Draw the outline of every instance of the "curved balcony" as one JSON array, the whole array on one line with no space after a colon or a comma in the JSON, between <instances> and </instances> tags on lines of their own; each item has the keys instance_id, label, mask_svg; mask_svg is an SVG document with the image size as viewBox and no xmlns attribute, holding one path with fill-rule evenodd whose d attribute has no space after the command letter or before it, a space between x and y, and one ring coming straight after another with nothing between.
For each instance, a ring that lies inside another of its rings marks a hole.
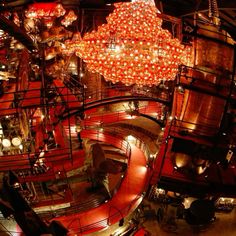
<instances>
[{"instance_id":1,"label":"curved balcony","mask_svg":"<svg viewBox=\"0 0 236 236\"><path fill-rule=\"evenodd\" d=\"M131 154L127 171L125 176L120 186L115 195L109 201L98 207L87 212L79 213L71 215L54 218L62 222L64 226L70 230L69 236L75 233L80 233L84 232L88 233L102 229L118 221L134 209L137 204L141 201L143 196L142 194L146 189L148 181L149 172L146 166L146 158L142 150L131 144ZM118 147L124 142L119 139L114 139L114 137L110 135L102 134L98 132L84 131L89 138L112 142L113 145Z\"/></svg>"}]
</instances>

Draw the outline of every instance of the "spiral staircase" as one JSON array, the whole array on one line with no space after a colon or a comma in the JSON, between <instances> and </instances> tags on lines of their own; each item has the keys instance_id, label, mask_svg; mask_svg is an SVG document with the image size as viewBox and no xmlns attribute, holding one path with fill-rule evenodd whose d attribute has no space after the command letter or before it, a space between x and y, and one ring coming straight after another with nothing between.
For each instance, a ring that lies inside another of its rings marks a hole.
<instances>
[{"instance_id":1,"label":"spiral staircase","mask_svg":"<svg viewBox=\"0 0 236 236\"><path fill-rule=\"evenodd\" d=\"M24 233L39 235L52 232L50 226L57 225L63 232L52 235L82 235L105 229L111 225L120 221L136 209L146 195L151 196L154 186L182 194L189 194L199 197L208 195L220 197L235 197L236 174L235 167L235 58L234 33L231 38L224 30L232 31L230 24L224 23L220 31L214 26L208 27L201 22L196 26L188 16L182 20L188 27L183 28L183 42L191 45L194 49L194 66L181 65L175 81L171 82L164 81L157 86L140 88L118 84L114 85L104 81L101 76L88 72L85 65L80 59L64 58L65 64L61 63L60 54L51 61L41 57L45 52L45 43L35 44L25 31L6 18L1 9L0 14L1 29L7 32L9 41L12 36L25 46L18 50L8 48L0 63L16 76L0 82L3 90L0 96L0 130L1 138L0 167L3 193L1 203L5 217L14 216ZM90 13L96 15L91 9L86 9L80 17L88 22L80 22L89 28L93 26L89 20ZM13 4L18 4L15 10L22 9L30 2L6 1L6 5L0 7L6 10ZM26 212L33 220L34 224L32 228L27 224ZM76 68L68 69L70 60L76 63ZM166 5L166 11L173 14L173 6ZM104 15L111 9L107 5L104 10ZM19 145L14 145L13 138L17 138ZM17 200L22 203L21 207L13 203ZM4 144L3 140L9 140L10 145ZM100 16L98 21L102 22L105 18ZM187 2L182 11L187 11ZM96 4L91 0L88 5ZM223 9L221 14L226 15Z\"/></svg>"}]
</instances>

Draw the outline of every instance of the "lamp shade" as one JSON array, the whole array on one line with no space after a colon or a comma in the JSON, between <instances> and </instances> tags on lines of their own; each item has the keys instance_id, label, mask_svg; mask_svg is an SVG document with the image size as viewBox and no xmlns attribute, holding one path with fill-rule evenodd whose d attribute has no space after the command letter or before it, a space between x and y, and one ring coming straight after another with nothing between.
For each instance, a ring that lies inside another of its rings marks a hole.
<instances>
[{"instance_id":1,"label":"lamp shade","mask_svg":"<svg viewBox=\"0 0 236 236\"><path fill-rule=\"evenodd\" d=\"M19 137L14 137L11 142L12 142L13 146L15 146L15 147L20 145L22 141L21 138L22 137L17 136Z\"/></svg>"},{"instance_id":2,"label":"lamp shade","mask_svg":"<svg viewBox=\"0 0 236 236\"><path fill-rule=\"evenodd\" d=\"M9 148L11 145L11 141L8 139L4 138L2 141L2 144L4 148Z\"/></svg>"}]
</instances>

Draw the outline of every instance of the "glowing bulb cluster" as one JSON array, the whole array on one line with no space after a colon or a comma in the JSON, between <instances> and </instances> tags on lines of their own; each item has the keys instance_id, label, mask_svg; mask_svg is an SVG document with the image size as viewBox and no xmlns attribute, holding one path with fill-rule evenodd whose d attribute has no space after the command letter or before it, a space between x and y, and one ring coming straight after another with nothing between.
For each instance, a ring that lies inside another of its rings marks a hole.
<instances>
[{"instance_id":1,"label":"glowing bulb cluster","mask_svg":"<svg viewBox=\"0 0 236 236\"><path fill-rule=\"evenodd\" d=\"M67 54L75 50L77 56L81 57L87 64L88 69L93 72L97 72L103 75L106 80L115 83L120 81L127 85L136 84L141 86L148 85L159 84L161 80L174 80L178 68L178 64L185 63L188 55L178 39L174 38L168 30L162 29L162 19L158 17L159 13L154 4L149 1L142 0L138 0L133 2L121 3L115 4L115 10L107 17L107 23L98 27L97 31L93 31L84 35L83 40L79 37L71 42L66 43Z\"/></svg>"},{"instance_id":2,"label":"glowing bulb cluster","mask_svg":"<svg viewBox=\"0 0 236 236\"><path fill-rule=\"evenodd\" d=\"M66 12L66 11L61 4L55 3L34 3L30 5L29 6L29 7L25 14L27 18L31 18L35 19L40 18L54 17L58 17L63 16Z\"/></svg>"},{"instance_id":3,"label":"glowing bulb cluster","mask_svg":"<svg viewBox=\"0 0 236 236\"><path fill-rule=\"evenodd\" d=\"M67 27L72 24L76 19L77 21L77 15L73 12L75 11L71 10L67 13L69 14L66 14L64 18L61 22L61 24Z\"/></svg>"}]
</instances>

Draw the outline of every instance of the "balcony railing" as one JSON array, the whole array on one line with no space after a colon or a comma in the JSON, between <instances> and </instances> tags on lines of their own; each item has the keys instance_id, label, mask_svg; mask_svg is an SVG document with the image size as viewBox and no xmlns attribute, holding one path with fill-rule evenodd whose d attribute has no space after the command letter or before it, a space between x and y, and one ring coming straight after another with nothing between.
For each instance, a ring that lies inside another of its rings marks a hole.
<instances>
[{"instance_id":1,"label":"balcony railing","mask_svg":"<svg viewBox=\"0 0 236 236\"><path fill-rule=\"evenodd\" d=\"M227 71L218 72L211 69L206 68L202 67L191 67L183 65L181 67L180 65L179 73L177 77L177 84L180 84L184 86L189 89L198 90L204 93L224 98L228 97L230 93L231 86L233 86L233 77L231 72Z\"/></svg>"},{"instance_id":2,"label":"balcony railing","mask_svg":"<svg viewBox=\"0 0 236 236\"><path fill-rule=\"evenodd\" d=\"M146 191L148 186L149 179L149 175L144 188L141 193L137 193L136 198L132 200L129 204L121 209L117 209L116 206L110 206L113 210L108 212L104 219L99 221L92 224L81 226L79 218L72 220L67 227L69 230L73 230L73 232L80 232L78 233L93 231L104 228L117 221L127 215L131 211L136 208L141 201L143 196L142 193ZM114 144L125 152L126 152L129 157L131 154L131 149L128 142L125 140L123 140L119 137L114 136L114 131L111 136L111 134L104 132L101 136L101 132L88 130L89 131L84 131L84 135L92 139L99 141L104 141L105 136L109 143ZM41 215L46 218L51 218L60 216L64 216L74 214L86 210L88 210L88 206L92 206L94 202L94 199L90 199L92 200L84 203L78 203L78 205L75 204L71 207L63 209L45 212ZM134 144L138 146L144 153L148 160L150 152L146 144L142 142L142 140L137 139ZM98 205L104 203L105 199L99 199ZM77 224L77 228L74 228L73 224ZM119 186L116 187L119 188Z\"/></svg>"}]
</instances>

